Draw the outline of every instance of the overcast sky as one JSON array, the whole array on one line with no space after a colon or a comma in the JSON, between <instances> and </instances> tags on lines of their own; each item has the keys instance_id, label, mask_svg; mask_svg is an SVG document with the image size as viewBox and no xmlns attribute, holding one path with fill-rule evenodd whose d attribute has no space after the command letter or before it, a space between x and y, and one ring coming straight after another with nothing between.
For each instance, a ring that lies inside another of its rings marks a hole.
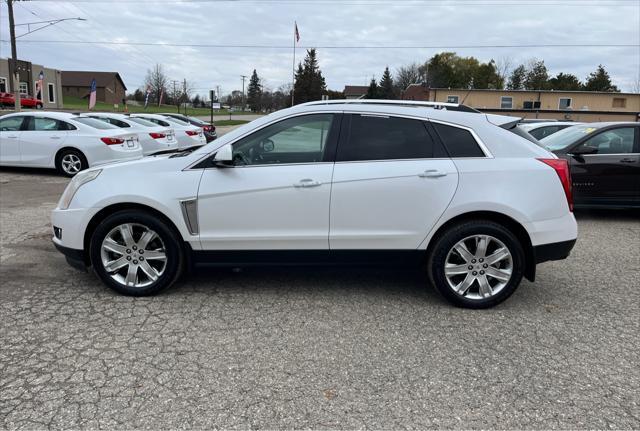
<instances>
[{"instance_id":1,"label":"overcast sky","mask_svg":"<svg viewBox=\"0 0 640 431\"><path fill-rule=\"evenodd\" d=\"M437 52L451 50L465 56L474 56L484 61L510 58L514 66L533 57L544 59L551 75L560 72L574 73L582 80L601 63L606 66L615 84L624 91L631 91L640 79L640 0L317 0L196 0L170 1L166 0L64 1L38 0L14 4L16 23L82 16L87 21L67 21L18 39L19 58L57 69L119 71L130 92L143 84L146 71L155 63L161 63L171 79L188 79L201 95L220 84L223 94L242 87L240 75L249 75L255 67L267 87L275 89L282 84L291 82L293 23L297 21L301 39L298 45L296 62L302 59L305 47L318 47L320 65L329 89L342 90L345 84L367 85L372 76L379 78L387 64L391 70L411 62L423 62ZM129 42L193 45L265 45L283 48L107 45L62 43L58 41ZM0 56L10 57L7 5L3 0L0 12ZM572 47L482 48L477 45L542 45L547 44L624 44L632 47ZM336 47L423 47L419 48L330 49ZM474 48L446 48L472 45ZM19 35L26 27L18 27Z\"/></svg>"}]
</instances>

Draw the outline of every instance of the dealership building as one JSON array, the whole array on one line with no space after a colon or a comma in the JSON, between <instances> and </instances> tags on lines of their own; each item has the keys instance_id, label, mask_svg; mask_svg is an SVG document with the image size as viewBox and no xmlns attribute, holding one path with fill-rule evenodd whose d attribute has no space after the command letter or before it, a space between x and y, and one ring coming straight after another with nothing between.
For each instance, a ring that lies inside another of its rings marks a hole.
<instances>
[{"instance_id":1,"label":"dealership building","mask_svg":"<svg viewBox=\"0 0 640 431\"><path fill-rule=\"evenodd\" d=\"M593 122L598 121L640 121L640 93L627 93L543 90L539 91L525 90L463 89L431 88L422 84L412 84L402 94L402 99L407 100L461 103L484 112L528 118L555 119L561 120Z\"/></svg>"},{"instance_id":2,"label":"dealership building","mask_svg":"<svg viewBox=\"0 0 640 431\"><path fill-rule=\"evenodd\" d=\"M19 75L19 85L20 93L35 97L42 100L44 108L55 109L63 108L62 91L61 71L23 60L17 60L16 65L16 69ZM13 93L13 78L9 72L9 62L12 60L5 58L0 58L0 92L8 92ZM38 89L40 79L42 79L42 92Z\"/></svg>"}]
</instances>

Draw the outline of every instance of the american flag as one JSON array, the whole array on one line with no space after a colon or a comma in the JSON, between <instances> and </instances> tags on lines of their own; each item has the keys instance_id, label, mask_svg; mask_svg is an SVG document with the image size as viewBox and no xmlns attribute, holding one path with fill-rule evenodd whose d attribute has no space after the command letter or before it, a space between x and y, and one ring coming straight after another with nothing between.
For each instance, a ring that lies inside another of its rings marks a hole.
<instances>
[{"instance_id":1,"label":"american flag","mask_svg":"<svg viewBox=\"0 0 640 431\"><path fill-rule=\"evenodd\" d=\"M295 34L296 42L299 42L300 38L299 31L298 32L297 22L294 22L295 26Z\"/></svg>"},{"instance_id":2,"label":"american flag","mask_svg":"<svg viewBox=\"0 0 640 431\"><path fill-rule=\"evenodd\" d=\"M92 79L90 92L89 101L89 105L88 109L90 110L94 108L96 104L97 86L95 78L93 79Z\"/></svg>"}]
</instances>

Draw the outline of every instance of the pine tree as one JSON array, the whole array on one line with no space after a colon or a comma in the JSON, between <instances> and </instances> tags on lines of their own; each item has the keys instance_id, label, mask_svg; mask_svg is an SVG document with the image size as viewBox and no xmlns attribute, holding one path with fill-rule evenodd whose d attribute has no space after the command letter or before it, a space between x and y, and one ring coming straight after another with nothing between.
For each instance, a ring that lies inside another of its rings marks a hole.
<instances>
[{"instance_id":1,"label":"pine tree","mask_svg":"<svg viewBox=\"0 0 640 431\"><path fill-rule=\"evenodd\" d=\"M556 90L573 91L578 91L583 89L583 85L580 81L575 75L571 74L566 74L561 72L559 73L548 81L548 89Z\"/></svg>"},{"instance_id":2,"label":"pine tree","mask_svg":"<svg viewBox=\"0 0 640 431\"><path fill-rule=\"evenodd\" d=\"M527 71L524 65L521 65L512 71L508 81L507 88L511 90L522 90L524 87L524 82Z\"/></svg>"},{"instance_id":3,"label":"pine tree","mask_svg":"<svg viewBox=\"0 0 640 431\"><path fill-rule=\"evenodd\" d=\"M376 82L375 78L372 78L369 87L365 96L366 99L378 99L379 97L379 88Z\"/></svg>"},{"instance_id":4,"label":"pine tree","mask_svg":"<svg viewBox=\"0 0 640 431\"><path fill-rule=\"evenodd\" d=\"M388 67L386 67L380 82L379 89L379 98L384 99L391 100L396 98L395 96L395 92L393 80Z\"/></svg>"},{"instance_id":5,"label":"pine tree","mask_svg":"<svg viewBox=\"0 0 640 431\"><path fill-rule=\"evenodd\" d=\"M534 60L531 65L525 77L524 84L525 89L530 90L543 90L547 88L548 84L548 72L543 60L539 61Z\"/></svg>"},{"instance_id":6,"label":"pine tree","mask_svg":"<svg viewBox=\"0 0 640 431\"><path fill-rule=\"evenodd\" d=\"M325 80L319 67L315 49L309 49L304 60L304 66L300 63L295 77L294 95L296 104L317 100L321 100L322 96L326 90Z\"/></svg>"},{"instance_id":7,"label":"pine tree","mask_svg":"<svg viewBox=\"0 0 640 431\"><path fill-rule=\"evenodd\" d=\"M261 105L261 94L262 92L260 84L260 80L255 69L254 69L249 82L247 93L247 101L248 105L253 112L260 111Z\"/></svg>"},{"instance_id":8,"label":"pine tree","mask_svg":"<svg viewBox=\"0 0 640 431\"><path fill-rule=\"evenodd\" d=\"M617 92L620 90L612 83L609 75L605 68L600 64L596 70L590 74L584 86L584 90L589 91Z\"/></svg>"}]
</instances>

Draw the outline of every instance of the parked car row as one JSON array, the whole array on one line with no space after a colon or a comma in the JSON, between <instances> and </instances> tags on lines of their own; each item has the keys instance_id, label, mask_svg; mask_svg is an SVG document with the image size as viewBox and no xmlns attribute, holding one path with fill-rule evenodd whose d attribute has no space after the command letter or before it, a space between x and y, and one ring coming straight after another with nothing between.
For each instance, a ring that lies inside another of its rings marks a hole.
<instances>
[{"instance_id":1,"label":"parked car row","mask_svg":"<svg viewBox=\"0 0 640 431\"><path fill-rule=\"evenodd\" d=\"M640 124L636 122L605 122L587 123L565 122L541 122L537 123L520 124L518 127L534 137L539 145L568 161L572 179L574 202L577 207L640 207Z\"/></svg>"},{"instance_id":2,"label":"parked car row","mask_svg":"<svg viewBox=\"0 0 640 431\"><path fill-rule=\"evenodd\" d=\"M57 112L40 112L26 113L22 112L0 116L0 165L51 168L57 168L63 175L72 176L85 169L110 162L126 160L163 152L196 148L207 143L209 139L215 139L215 135L207 137L203 128L166 115L150 114L87 113L77 114Z\"/></svg>"},{"instance_id":3,"label":"parked car row","mask_svg":"<svg viewBox=\"0 0 640 431\"><path fill-rule=\"evenodd\" d=\"M20 104L22 108L26 108L43 109L43 101L26 94L20 94ZM15 107L15 95L11 93L0 92L0 106L5 107Z\"/></svg>"}]
</instances>

